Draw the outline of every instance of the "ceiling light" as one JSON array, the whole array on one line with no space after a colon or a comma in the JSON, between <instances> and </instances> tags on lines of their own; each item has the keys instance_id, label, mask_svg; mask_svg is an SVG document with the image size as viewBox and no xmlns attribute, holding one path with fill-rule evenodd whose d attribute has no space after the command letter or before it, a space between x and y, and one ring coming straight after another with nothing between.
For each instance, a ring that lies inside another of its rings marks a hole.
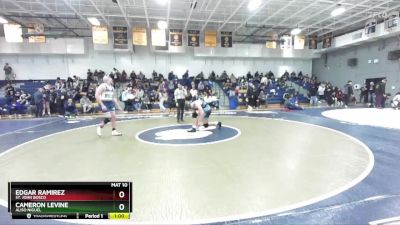
<instances>
[{"instance_id":1,"label":"ceiling light","mask_svg":"<svg viewBox=\"0 0 400 225\"><path fill-rule=\"evenodd\" d=\"M158 24L158 28L163 30L167 29L168 25L166 21L160 21L162 20L158 21L157 26Z\"/></svg>"},{"instance_id":2,"label":"ceiling light","mask_svg":"<svg viewBox=\"0 0 400 225\"><path fill-rule=\"evenodd\" d=\"M100 22L97 18L93 17L89 17L88 20L93 26L100 26Z\"/></svg>"},{"instance_id":3,"label":"ceiling light","mask_svg":"<svg viewBox=\"0 0 400 225\"><path fill-rule=\"evenodd\" d=\"M291 31L291 35L296 35L300 34L302 30L301 29L297 27L298 28L296 28Z\"/></svg>"},{"instance_id":4,"label":"ceiling light","mask_svg":"<svg viewBox=\"0 0 400 225\"><path fill-rule=\"evenodd\" d=\"M6 19L0 16L0 24L7 24L8 22Z\"/></svg>"},{"instance_id":5,"label":"ceiling light","mask_svg":"<svg viewBox=\"0 0 400 225\"><path fill-rule=\"evenodd\" d=\"M260 7L260 6L262 2L261 0L250 0L248 5L248 9L251 11L253 11Z\"/></svg>"},{"instance_id":6,"label":"ceiling light","mask_svg":"<svg viewBox=\"0 0 400 225\"><path fill-rule=\"evenodd\" d=\"M346 10L346 9L339 4L331 13L331 16L335 17L340 15L344 13Z\"/></svg>"},{"instance_id":7,"label":"ceiling light","mask_svg":"<svg viewBox=\"0 0 400 225\"><path fill-rule=\"evenodd\" d=\"M169 0L157 0L158 4L163 5L163 6L167 4Z\"/></svg>"}]
</instances>

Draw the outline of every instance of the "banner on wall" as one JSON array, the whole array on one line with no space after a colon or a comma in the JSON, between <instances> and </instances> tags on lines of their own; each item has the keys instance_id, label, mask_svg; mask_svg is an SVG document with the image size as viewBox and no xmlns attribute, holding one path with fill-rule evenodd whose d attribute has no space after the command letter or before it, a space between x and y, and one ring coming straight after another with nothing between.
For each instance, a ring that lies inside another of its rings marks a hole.
<instances>
[{"instance_id":1,"label":"banner on wall","mask_svg":"<svg viewBox=\"0 0 400 225\"><path fill-rule=\"evenodd\" d=\"M205 47L216 47L217 43L217 33L216 31L206 30L205 33Z\"/></svg>"},{"instance_id":2,"label":"banner on wall","mask_svg":"<svg viewBox=\"0 0 400 225\"><path fill-rule=\"evenodd\" d=\"M181 29L170 29L169 32L169 40L170 46L182 46L183 34L183 30Z\"/></svg>"},{"instance_id":3,"label":"banner on wall","mask_svg":"<svg viewBox=\"0 0 400 225\"><path fill-rule=\"evenodd\" d=\"M374 35L376 31L377 19L375 18L370 18L372 19L368 19L365 24L365 33L367 36Z\"/></svg>"},{"instance_id":4,"label":"banner on wall","mask_svg":"<svg viewBox=\"0 0 400 225\"><path fill-rule=\"evenodd\" d=\"M221 32L221 47L228 48L232 47L232 43L233 41L232 36L232 32L222 31Z\"/></svg>"},{"instance_id":5,"label":"banner on wall","mask_svg":"<svg viewBox=\"0 0 400 225\"><path fill-rule=\"evenodd\" d=\"M187 31L188 39L188 46L191 47L199 47L200 41L200 31L198 30L189 30Z\"/></svg>"},{"instance_id":6,"label":"banner on wall","mask_svg":"<svg viewBox=\"0 0 400 225\"><path fill-rule=\"evenodd\" d=\"M133 45L142 46L147 46L147 29L144 27L134 27L132 33L132 37Z\"/></svg>"},{"instance_id":7,"label":"banner on wall","mask_svg":"<svg viewBox=\"0 0 400 225\"><path fill-rule=\"evenodd\" d=\"M279 40L278 36L279 37L277 32L273 31L274 32L267 32L266 37L267 35L266 48L272 49L276 49L277 47L277 43Z\"/></svg>"},{"instance_id":8,"label":"banner on wall","mask_svg":"<svg viewBox=\"0 0 400 225\"><path fill-rule=\"evenodd\" d=\"M163 46L163 47L167 45L166 42L166 34L164 29L153 29L152 28L151 33L152 46Z\"/></svg>"},{"instance_id":9,"label":"banner on wall","mask_svg":"<svg viewBox=\"0 0 400 225\"><path fill-rule=\"evenodd\" d=\"M305 43L305 36L297 35L293 37L295 38L294 39L293 48L296 49L304 49Z\"/></svg>"},{"instance_id":10,"label":"banner on wall","mask_svg":"<svg viewBox=\"0 0 400 225\"><path fill-rule=\"evenodd\" d=\"M22 34L22 30L21 25L17 24L8 23L3 25L5 38L6 42L15 43L22 43L23 41Z\"/></svg>"},{"instance_id":11,"label":"banner on wall","mask_svg":"<svg viewBox=\"0 0 400 225\"><path fill-rule=\"evenodd\" d=\"M32 24L28 24L28 34L34 36L29 36L28 38L28 42L31 43L44 43L46 42L46 38L44 35L40 35L44 33L44 25L39 23L34 23Z\"/></svg>"},{"instance_id":12,"label":"banner on wall","mask_svg":"<svg viewBox=\"0 0 400 225\"><path fill-rule=\"evenodd\" d=\"M323 49L328 48L330 48L332 45L332 40L333 36L331 31L330 33L324 35L322 39L323 41L322 47Z\"/></svg>"},{"instance_id":13,"label":"banner on wall","mask_svg":"<svg viewBox=\"0 0 400 225\"><path fill-rule=\"evenodd\" d=\"M128 49L128 40L127 31L127 27L119 26L113 26L113 31L114 43L113 47L116 49Z\"/></svg>"},{"instance_id":14,"label":"banner on wall","mask_svg":"<svg viewBox=\"0 0 400 225\"><path fill-rule=\"evenodd\" d=\"M308 48L311 49L317 49L318 37L317 35L312 35L314 36L309 36L308 39Z\"/></svg>"},{"instance_id":15,"label":"banner on wall","mask_svg":"<svg viewBox=\"0 0 400 225\"><path fill-rule=\"evenodd\" d=\"M108 30L106 26L92 26L92 30L93 44L108 44Z\"/></svg>"},{"instance_id":16,"label":"banner on wall","mask_svg":"<svg viewBox=\"0 0 400 225\"><path fill-rule=\"evenodd\" d=\"M280 48L283 49L292 49L292 36L288 35L284 35L281 37L281 41Z\"/></svg>"},{"instance_id":17,"label":"banner on wall","mask_svg":"<svg viewBox=\"0 0 400 225\"><path fill-rule=\"evenodd\" d=\"M390 12L389 12L387 17L385 19L384 26L385 30L391 31L392 30L398 27L399 19L399 11L392 11Z\"/></svg>"}]
</instances>

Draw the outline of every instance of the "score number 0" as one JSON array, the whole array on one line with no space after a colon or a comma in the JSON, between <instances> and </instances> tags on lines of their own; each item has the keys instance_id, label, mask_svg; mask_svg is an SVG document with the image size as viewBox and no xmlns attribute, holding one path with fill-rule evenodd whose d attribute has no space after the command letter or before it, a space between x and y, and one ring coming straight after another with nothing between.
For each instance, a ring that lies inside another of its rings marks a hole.
<instances>
[{"instance_id":1,"label":"score number 0","mask_svg":"<svg viewBox=\"0 0 400 225\"><path fill-rule=\"evenodd\" d=\"M122 200L125 196L125 192L124 191L120 191L118 195ZM119 203L119 210L122 211L125 209L125 205L121 203L120 205Z\"/></svg>"}]
</instances>

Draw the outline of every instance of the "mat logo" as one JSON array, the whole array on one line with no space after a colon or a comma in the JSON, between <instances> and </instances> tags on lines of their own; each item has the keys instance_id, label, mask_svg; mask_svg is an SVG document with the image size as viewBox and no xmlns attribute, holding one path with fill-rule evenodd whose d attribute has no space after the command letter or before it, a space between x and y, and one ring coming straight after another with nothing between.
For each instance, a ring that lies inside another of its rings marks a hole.
<instances>
[{"instance_id":1,"label":"mat logo","mask_svg":"<svg viewBox=\"0 0 400 225\"><path fill-rule=\"evenodd\" d=\"M200 130L196 132L188 132L189 129L191 129L191 125L172 125L168 126L160 127L153 128L140 132L135 137L140 141L150 144L165 145L200 145L216 143L231 140L235 138L240 135L240 131L238 129L228 126L224 126L218 130L215 126L211 126L207 128L200 128Z\"/></svg>"},{"instance_id":2,"label":"mat logo","mask_svg":"<svg viewBox=\"0 0 400 225\"><path fill-rule=\"evenodd\" d=\"M210 130L201 130L201 132L187 132L187 129L173 129L171 130L170 130L159 132L154 135L156 136L155 139L158 140L186 140L190 139L203 138L209 136L213 134Z\"/></svg>"}]
</instances>

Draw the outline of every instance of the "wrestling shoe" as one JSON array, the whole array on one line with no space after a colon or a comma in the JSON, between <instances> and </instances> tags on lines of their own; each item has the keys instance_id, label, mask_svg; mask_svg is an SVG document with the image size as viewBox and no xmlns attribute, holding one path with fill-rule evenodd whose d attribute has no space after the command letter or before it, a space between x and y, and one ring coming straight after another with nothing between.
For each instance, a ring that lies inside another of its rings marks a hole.
<instances>
[{"instance_id":1,"label":"wrestling shoe","mask_svg":"<svg viewBox=\"0 0 400 225\"><path fill-rule=\"evenodd\" d=\"M216 127L219 129L222 127L222 123L220 122L218 122Z\"/></svg>"},{"instance_id":2,"label":"wrestling shoe","mask_svg":"<svg viewBox=\"0 0 400 225\"><path fill-rule=\"evenodd\" d=\"M186 131L189 132L196 132L196 129L194 128L191 129Z\"/></svg>"},{"instance_id":3,"label":"wrestling shoe","mask_svg":"<svg viewBox=\"0 0 400 225\"><path fill-rule=\"evenodd\" d=\"M122 133L118 132L117 130L113 130L112 132L112 136L122 136Z\"/></svg>"},{"instance_id":4,"label":"wrestling shoe","mask_svg":"<svg viewBox=\"0 0 400 225\"><path fill-rule=\"evenodd\" d=\"M98 125L96 132L98 136L102 136L102 134L101 129L103 129L99 126Z\"/></svg>"}]
</instances>

